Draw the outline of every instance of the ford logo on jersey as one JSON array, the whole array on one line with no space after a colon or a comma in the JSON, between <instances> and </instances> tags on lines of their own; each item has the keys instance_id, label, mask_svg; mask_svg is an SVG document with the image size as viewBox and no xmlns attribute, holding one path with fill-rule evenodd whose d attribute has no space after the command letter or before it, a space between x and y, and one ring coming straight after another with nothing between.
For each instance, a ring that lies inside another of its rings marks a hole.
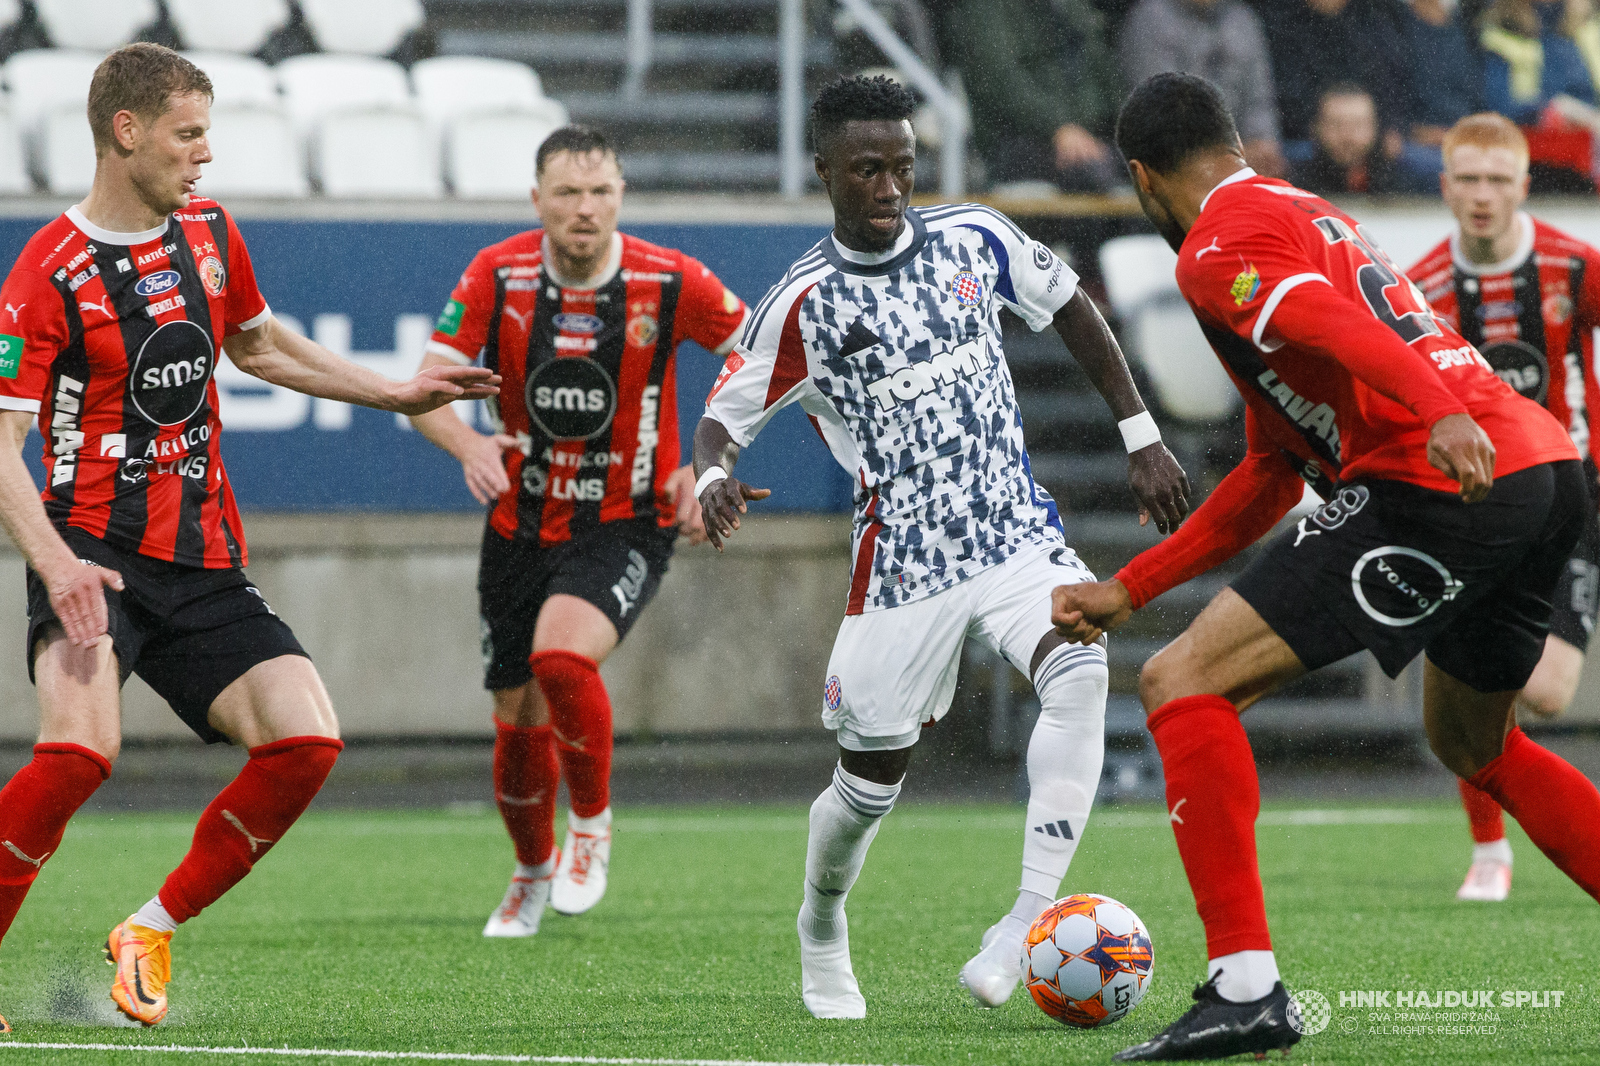
<instances>
[{"instance_id":1,"label":"ford logo on jersey","mask_svg":"<svg viewBox=\"0 0 1600 1066\"><path fill-rule=\"evenodd\" d=\"M140 296L151 297L167 291L178 285L181 277L177 271L168 269L141 278L135 285L135 290Z\"/></svg>"},{"instance_id":2,"label":"ford logo on jersey","mask_svg":"<svg viewBox=\"0 0 1600 1066\"><path fill-rule=\"evenodd\" d=\"M552 320L556 328L564 332L583 334L591 334L599 331L603 325L603 321L597 316L585 313L563 312L555 315Z\"/></svg>"},{"instance_id":3,"label":"ford logo on jersey","mask_svg":"<svg viewBox=\"0 0 1600 1066\"><path fill-rule=\"evenodd\" d=\"M617 393L611 377L599 363L582 355L553 358L529 370L525 397L532 423L554 440L588 440L601 434L610 424L617 405Z\"/></svg>"}]
</instances>

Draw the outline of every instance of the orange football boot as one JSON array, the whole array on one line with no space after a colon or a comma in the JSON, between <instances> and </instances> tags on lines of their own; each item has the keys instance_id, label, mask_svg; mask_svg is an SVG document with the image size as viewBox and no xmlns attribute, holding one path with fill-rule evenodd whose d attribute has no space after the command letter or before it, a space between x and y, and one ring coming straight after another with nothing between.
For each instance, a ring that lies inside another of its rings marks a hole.
<instances>
[{"instance_id":1,"label":"orange football boot","mask_svg":"<svg viewBox=\"0 0 1600 1066\"><path fill-rule=\"evenodd\" d=\"M105 948L106 961L117 969L110 994L117 1008L126 1016L147 1026L154 1026L166 1017L168 1006L166 987L171 975L170 932L159 932L133 923L131 917L110 932Z\"/></svg>"}]
</instances>

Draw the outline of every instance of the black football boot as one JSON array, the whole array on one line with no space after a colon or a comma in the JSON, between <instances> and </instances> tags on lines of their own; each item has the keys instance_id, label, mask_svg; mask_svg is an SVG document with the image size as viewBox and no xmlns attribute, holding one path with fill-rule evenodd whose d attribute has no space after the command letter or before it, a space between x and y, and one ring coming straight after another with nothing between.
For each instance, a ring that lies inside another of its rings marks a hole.
<instances>
[{"instance_id":1,"label":"black football boot","mask_svg":"<svg viewBox=\"0 0 1600 1066\"><path fill-rule=\"evenodd\" d=\"M1116 1053L1112 1058L1118 1062L1217 1059L1251 1052L1263 1059L1268 1051L1281 1049L1286 1055L1290 1047L1301 1039L1299 1006L1290 998L1281 982L1275 984L1270 994L1250 1002L1232 1002L1218 995L1215 975L1193 992L1194 1006L1169 1027L1151 1039Z\"/></svg>"}]
</instances>

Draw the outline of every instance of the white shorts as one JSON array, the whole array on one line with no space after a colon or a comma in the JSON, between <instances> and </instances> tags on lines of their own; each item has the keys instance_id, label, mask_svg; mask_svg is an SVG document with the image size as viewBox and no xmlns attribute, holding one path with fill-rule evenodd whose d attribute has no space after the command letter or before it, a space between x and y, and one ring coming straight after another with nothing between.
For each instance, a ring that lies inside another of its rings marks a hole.
<instances>
[{"instance_id":1,"label":"white shorts","mask_svg":"<svg viewBox=\"0 0 1600 1066\"><path fill-rule=\"evenodd\" d=\"M1051 593L1056 586L1094 581L1094 576L1071 549L1057 546L1026 546L1003 563L930 597L897 607L845 617L830 658L824 690L822 721L837 733L839 745L850 750L894 750L914 745L923 726L943 718L952 703L963 643L970 636L1006 658L1027 677L1040 639L1051 629ZM1096 647L1101 663L1105 649Z\"/></svg>"}]
</instances>

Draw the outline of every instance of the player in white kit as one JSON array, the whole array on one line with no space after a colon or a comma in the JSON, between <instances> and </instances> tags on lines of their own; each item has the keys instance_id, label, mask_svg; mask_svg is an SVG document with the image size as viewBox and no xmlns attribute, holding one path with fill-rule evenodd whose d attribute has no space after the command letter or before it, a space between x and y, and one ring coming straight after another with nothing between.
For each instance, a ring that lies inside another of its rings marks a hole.
<instances>
[{"instance_id":1,"label":"player in white kit","mask_svg":"<svg viewBox=\"0 0 1600 1066\"><path fill-rule=\"evenodd\" d=\"M1037 331L1053 324L1119 420L1131 457L1130 481L1141 506L1166 533L1187 514L1187 482L1145 410L1111 334L1067 265L996 212L973 204L909 210L914 164L911 93L886 78L854 77L824 88L811 111L816 167L834 206L835 230L797 262L757 308L715 386L695 435L694 460L708 534L720 549L749 502L769 495L728 476L740 452L780 408L797 401L857 485L850 596L823 687L823 722L837 733L841 751L833 781L812 806L803 903L798 917L804 1004L818 1018L864 1018L866 1008L851 967L844 903L872 840L898 794L920 728L943 717L951 704L963 642L970 636L1001 654L1033 680L1042 708L1026 755L1030 787L1020 892L1014 909L986 932L981 951L962 968L961 983L982 1006L998 1006L1019 981L1022 938L1035 917L1054 899L1084 828L1101 772L1107 676L1105 647L1064 644L1050 624L1052 587L1094 578L1066 544L1054 501L1031 477L1019 412L1001 348L1000 308L1009 308Z\"/></svg>"}]
</instances>

